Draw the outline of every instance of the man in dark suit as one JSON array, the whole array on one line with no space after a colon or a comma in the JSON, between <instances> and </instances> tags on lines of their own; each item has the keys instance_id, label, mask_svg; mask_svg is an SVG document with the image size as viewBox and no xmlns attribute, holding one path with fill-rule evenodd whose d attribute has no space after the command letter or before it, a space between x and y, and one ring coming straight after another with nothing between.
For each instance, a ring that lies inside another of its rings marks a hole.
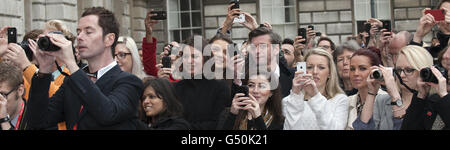
<instances>
[{"instance_id":1,"label":"man in dark suit","mask_svg":"<svg viewBox=\"0 0 450 150\"><path fill-rule=\"evenodd\" d=\"M85 11L79 21L77 29L77 39L80 58L88 60L89 66L84 69L79 69L72 52L72 43L59 34L47 34L53 44L61 48L60 50L51 52L39 50L34 51L37 59L40 65L39 72L33 77L31 88L29 103L27 110L29 114L29 126L33 129L47 129L55 126L59 122L65 121L68 129L75 130L97 130L101 129L112 130L129 130L136 129L136 125L138 120L138 107L143 87L142 81L135 76L122 71L114 60L112 54L113 49L116 45L119 33L119 25L112 12L100 7L93 7ZM51 70L55 58L63 60L72 75L66 77L64 82L56 93L49 100L48 95L49 86L52 79Z\"/></svg>"}]
</instances>

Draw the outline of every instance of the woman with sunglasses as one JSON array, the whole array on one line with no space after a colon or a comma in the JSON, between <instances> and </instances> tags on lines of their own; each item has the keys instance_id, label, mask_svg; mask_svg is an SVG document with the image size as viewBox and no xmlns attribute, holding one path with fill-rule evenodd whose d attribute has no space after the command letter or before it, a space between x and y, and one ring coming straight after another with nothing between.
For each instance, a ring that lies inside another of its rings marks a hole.
<instances>
[{"instance_id":1,"label":"woman with sunglasses","mask_svg":"<svg viewBox=\"0 0 450 150\"><path fill-rule=\"evenodd\" d=\"M383 73L384 81L377 81L369 77L367 80L369 89L369 96L367 96L366 101L363 107L360 118L353 123L353 127L357 130L399 130L402 124L404 116L406 115L406 111L410 105L414 95L413 91L418 90L417 81L420 77L420 71L422 68L431 67L433 64L433 58L424 48L417 46L407 46L401 49L399 57L398 57L394 71L396 77L400 76L400 80L397 77L397 81L401 81L404 83L395 82L393 73L383 66L377 67L373 67L370 69L379 69ZM386 85L388 94L372 94L379 90L380 82ZM397 90L399 86L401 89Z\"/></svg>"}]
</instances>

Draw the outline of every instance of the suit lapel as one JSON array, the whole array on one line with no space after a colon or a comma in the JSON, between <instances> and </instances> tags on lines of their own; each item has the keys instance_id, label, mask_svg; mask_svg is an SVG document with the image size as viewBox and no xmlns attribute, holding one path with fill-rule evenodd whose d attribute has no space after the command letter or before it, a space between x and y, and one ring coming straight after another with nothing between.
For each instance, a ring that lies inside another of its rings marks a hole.
<instances>
[{"instance_id":1,"label":"suit lapel","mask_svg":"<svg viewBox=\"0 0 450 150\"><path fill-rule=\"evenodd\" d=\"M119 74L121 71L120 67L117 65L112 68L106 73L95 83L100 90L104 93L104 91L103 91L108 84L109 83L113 80L110 79L116 76L115 75ZM82 118L87 114L87 112L85 108L84 108L80 110L80 113L77 120L77 123L79 123ZM82 107L80 102L80 108Z\"/></svg>"}]
</instances>

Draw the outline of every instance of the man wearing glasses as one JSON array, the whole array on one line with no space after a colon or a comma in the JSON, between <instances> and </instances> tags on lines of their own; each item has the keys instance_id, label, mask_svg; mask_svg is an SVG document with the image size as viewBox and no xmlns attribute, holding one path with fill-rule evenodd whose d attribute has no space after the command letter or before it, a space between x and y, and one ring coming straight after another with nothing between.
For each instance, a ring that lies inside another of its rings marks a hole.
<instances>
[{"instance_id":1,"label":"man wearing glasses","mask_svg":"<svg viewBox=\"0 0 450 150\"><path fill-rule=\"evenodd\" d=\"M12 64L8 64L5 62L0 62L0 120L1 130L23 130L26 125L26 120L24 115L25 105L25 101L23 98L25 91L24 85L24 81L22 77L22 71L16 66Z\"/></svg>"}]
</instances>

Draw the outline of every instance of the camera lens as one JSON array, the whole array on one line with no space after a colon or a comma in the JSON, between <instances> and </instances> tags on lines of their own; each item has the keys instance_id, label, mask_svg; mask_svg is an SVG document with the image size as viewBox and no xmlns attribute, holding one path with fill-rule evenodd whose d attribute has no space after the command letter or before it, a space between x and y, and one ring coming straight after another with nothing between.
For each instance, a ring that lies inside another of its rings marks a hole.
<instances>
[{"instance_id":1,"label":"camera lens","mask_svg":"<svg viewBox=\"0 0 450 150\"><path fill-rule=\"evenodd\" d=\"M39 38L38 42L37 43L39 48L44 51L57 51L61 49L59 47L55 45L51 42L49 37L46 36L44 37Z\"/></svg>"},{"instance_id":2,"label":"camera lens","mask_svg":"<svg viewBox=\"0 0 450 150\"><path fill-rule=\"evenodd\" d=\"M431 82L433 80L433 76L435 78L433 73L432 73L431 69L427 67L427 68L422 69L420 72L420 77L422 78L423 82Z\"/></svg>"},{"instance_id":3,"label":"camera lens","mask_svg":"<svg viewBox=\"0 0 450 150\"><path fill-rule=\"evenodd\" d=\"M374 70L372 74L372 78L376 79L377 80L383 80L383 76L380 70Z\"/></svg>"}]
</instances>

